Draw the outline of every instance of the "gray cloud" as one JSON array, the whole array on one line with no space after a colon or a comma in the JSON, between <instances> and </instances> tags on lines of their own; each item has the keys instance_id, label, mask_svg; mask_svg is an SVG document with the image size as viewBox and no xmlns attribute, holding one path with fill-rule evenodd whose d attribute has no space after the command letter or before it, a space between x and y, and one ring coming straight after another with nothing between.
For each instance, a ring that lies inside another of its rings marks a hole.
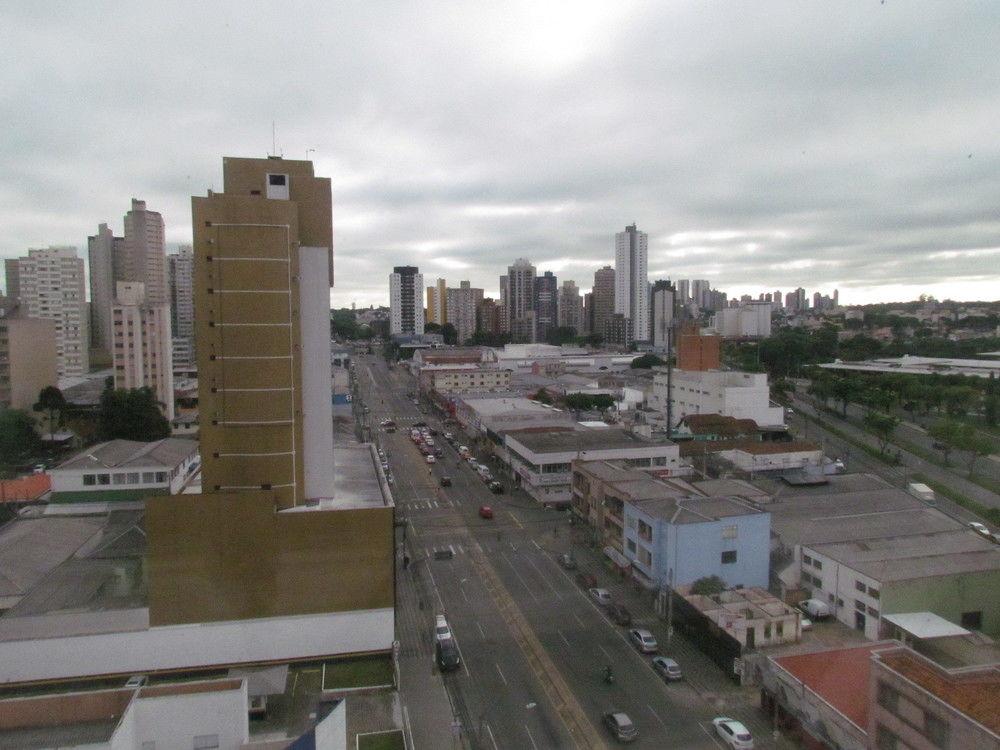
<instances>
[{"instance_id":1,"label":"gray cloud","mask_svg":"<svg viewBox=\"0 0 1000 750\"><path fill-rule=\"evenodd\" d=\"M962 298L999 297L1000 151L995 134L1000 117L1000 7L995 3L871 2L840 5L670 3L464 5L396 2L290 3L262 8L239 3L69 4L57 13L27 2L0 10L0 106L7 128L0 149L0 255L14 256L35 245L84 243L102 220L118 228L132 195L163 212L172 244L190 240L190 195L221 188L222 155L262 155L270 148L272 120L285 155L301 158L312 148L318 172L333 178L338 304L384 302L392 265L415 262L429 278L468 279L494 293L505 266L522 255L588 288L595 268L612 260L613 233L634 220L650 234L650 269L675 278L704 278L731 292L840 286L842 300L864 301L930 292Z\"/></svg>"}]
</instances>

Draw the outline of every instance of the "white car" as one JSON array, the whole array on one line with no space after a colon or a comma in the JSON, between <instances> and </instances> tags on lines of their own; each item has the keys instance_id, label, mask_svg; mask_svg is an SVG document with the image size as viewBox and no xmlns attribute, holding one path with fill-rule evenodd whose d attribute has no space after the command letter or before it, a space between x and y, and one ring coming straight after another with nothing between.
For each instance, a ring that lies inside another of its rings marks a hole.
<instances>
[{"instance_id":1,"label":"white car","mask_svg":"<svg viewBox=\"0 0 1000 750\"><path fill-rule=\"evenodd\" d=\"M676 681L682 679L683 675L682 671L679 665L675 660L661 656L657 656L652 659L652 665L655 671L668 681Z\"/></svg>"},{"instance_id":2,"label":"white car","mask_svg":"<svg viewBox=\"0 0 1000 750\"><path fill-rule=\"evenodd\" d=\"M450 640L453 636L446 618L443 614L436 615L435 636L437 641Z\"/></svg>"},{"instance_id":3,"label":"white car","mask_svg":"<svg viewBox=\"0 0 1000 750\"><path fill-rule=\"evenodd\" d=\"M436 463L436 457L432 454L428 454L425 458L426 463L431 464Z\"/></svg>"},{"instance_id":4,"label":"white car","mask_svg":"<svg viewBox=\"0 0 1000 750\"><path fill-rule=\"evenodd\" d=\"M982 523L973 521L968 524L970 528L982 535L988 537L990 536L990 532L987 526Z\"/></svg>"},{"instance_id":5,"label":"white car","mask_svg":"<svg viewBox=\"0 0 1000 750\"><path fill-rule=\"evenodd\" d=\"M801 631L805 632L811 630L813 626L812 621L806 617L800 617L800 623Z\"/></svg>"},{"instance_id":6,"label":"white car","mask_svg":"<svg viewBox=\"0 0 1000 750\"><path fill-rule=\"evenodd\" d=\"M590 596L600 605L604 607L609 606L612 602L612 598L610 593L607 589L601 588L590 588L589 591Z\"/></svg>"},{"instance_id":7,"label":"white car","mask_svg":"<svg viewBox=\"0 0 1000 750\"><path fill-rule=\"evenodd\" d=\"M739 721L726 717L717 717L712 721L717 733L729 747L735 750L751 750L754 746L752 736L747 728Z\"/></svg>"},{"instance_id":8,"label":"white car","mask_svg":"<svg viewBox=\"0 0 1000 750\"><path fill-rule=\"evenodd\" d=\"M629 632L629 639L638 650L642 653L654 653L658 651L658 645L656 640L650 631L643 629L631 629Z\"/></svg>"}]
</instances>

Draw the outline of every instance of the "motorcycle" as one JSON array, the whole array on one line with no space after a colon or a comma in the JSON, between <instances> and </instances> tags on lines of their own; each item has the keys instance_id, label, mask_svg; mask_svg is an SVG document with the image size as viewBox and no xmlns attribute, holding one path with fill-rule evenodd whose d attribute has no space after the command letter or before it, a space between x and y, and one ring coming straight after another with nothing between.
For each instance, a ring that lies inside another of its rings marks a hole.
<instances>
[{"instance_id":1,"label":"motorcycle","mask_svg":"<svg viewBox=\"0 0 1000 750\"><path fill-rule=\"evenodd\" d=\"M612 670L610 666L605 668L604 675L604 679L605 683L610 685L614 683L614 676Z\"/></svg>"}]
</instances>

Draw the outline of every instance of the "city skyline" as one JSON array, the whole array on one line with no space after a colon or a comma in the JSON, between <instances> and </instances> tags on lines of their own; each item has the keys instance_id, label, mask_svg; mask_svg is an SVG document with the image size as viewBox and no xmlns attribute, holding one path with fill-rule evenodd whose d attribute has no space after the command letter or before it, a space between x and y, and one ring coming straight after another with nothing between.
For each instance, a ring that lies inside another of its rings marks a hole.
<instances>
[{"instance_id":1,"label":"city skyline","mask_svg":"<svg viewBox=\"0 0 1000 750\"><path fill-rule=\"evenodd\" d=\"M528 254L539 271L582 282L607 260L607 244L616 229L634 222L649 232L649 277L705 279L736 296L760 287L794 288L805 278L824 293L840 287L843 302L904 301L925 293L962 300L990 298L997 285L1000 228L995 211L999 154L993 133L999 107L990 84L999 71L989 31L999 19L996 4L874 3L826 10L783 4L772 8L584 6L569 12L533 5L455 14L372 3L361 9L325 8L305 30L287 24L284 9L265 9L249 18L211 7L185 10L194 55L182 55L166 30L178 27L173 7L122 13L114 24L128 54L106 54L101 16L81 7L57 15L28 5L4 11L11 59L23 61L2 73L9 100L34 103L12 114L5 155L0 256L19 257L30 247L84 245L98 223L116 219L127 196L140 194L165 217L168 248L191 243L188 194L219 186L209 165L219 152L261 157L272 148L296 159L308 155L333 182L339 264L334 300L365 305L382 300L381 282L398 262L419 265L430 279L457 273L491 296L505 262ZM188 85L209 63L218 77L255 81L221 100ZM277 67L258 56L253 31L258 23L278 30L274 46L297 50ZM324 97L296 89L277 110L272 95L290 79L313 80ZM119 94L147 87L155 76L155 106Z\"/></svg>"}]
</instances>

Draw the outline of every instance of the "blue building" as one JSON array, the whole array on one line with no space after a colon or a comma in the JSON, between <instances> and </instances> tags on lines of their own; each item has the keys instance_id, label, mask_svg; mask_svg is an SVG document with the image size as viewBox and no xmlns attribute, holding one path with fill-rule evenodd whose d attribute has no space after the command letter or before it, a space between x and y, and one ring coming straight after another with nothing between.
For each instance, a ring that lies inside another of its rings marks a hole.
<instances>
[{"instance_id":1,"label":"blue building","mask_svg":"<svg viewBox=\"0 0 1000 750\"><path fill-rule=\"evenodd\" d=\"M688 585L703 577L718 576L730 587L738 586L767 588L769 579L770 515L737 497L708 497L691 495L640 499L623 498L623 553L634 571L659 587Z\"/></svg>"}]
</instances>

